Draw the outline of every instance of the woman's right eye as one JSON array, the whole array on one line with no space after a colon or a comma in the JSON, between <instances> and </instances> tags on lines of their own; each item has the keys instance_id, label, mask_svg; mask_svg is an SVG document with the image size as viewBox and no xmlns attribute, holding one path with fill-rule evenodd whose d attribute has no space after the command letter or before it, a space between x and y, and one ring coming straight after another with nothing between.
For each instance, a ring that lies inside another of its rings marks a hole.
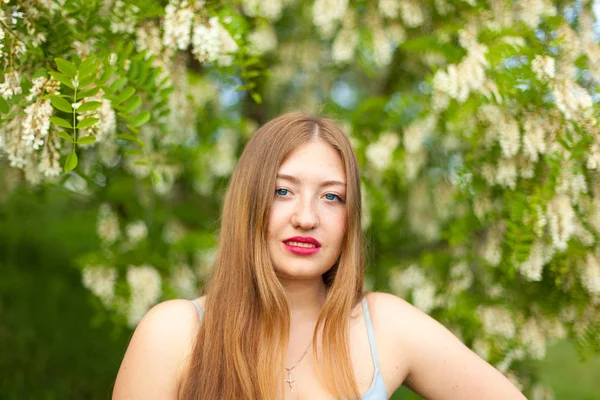
<instances>
[{"instance_id":1,"label":"woman's right eye","mask_svg":"<svg viewBox=\"0 0 600 400\"><path fill-rule=\"evenodd\" d=\"M277 188L275 192L277 196L283 197L287 195L289 191L288 189L281 188Z\"/></svg>"}]
</instances>

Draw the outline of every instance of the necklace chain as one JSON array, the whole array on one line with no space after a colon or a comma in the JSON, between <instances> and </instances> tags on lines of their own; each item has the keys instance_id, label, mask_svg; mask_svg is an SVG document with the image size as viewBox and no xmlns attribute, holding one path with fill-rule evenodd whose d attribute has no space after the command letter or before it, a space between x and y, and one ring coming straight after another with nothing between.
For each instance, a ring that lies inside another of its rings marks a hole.
<instances>
[{"instance_id":1,"label":"necklace chain","mask_svg":"<svg viewBox=\"0 0 600 400\"><path fill-rule=\"evenodd\" d=\"M293 366L289 367L289 368L284 366L288 374L288 379L284 380L289 385L291 392L294 392L293 384L295 381L292 376L292 375L291 371L299 365L299 364L306 355L311 344L312 344L312 340L311 340L300 358Z\"/></svg>"}]
</instances>

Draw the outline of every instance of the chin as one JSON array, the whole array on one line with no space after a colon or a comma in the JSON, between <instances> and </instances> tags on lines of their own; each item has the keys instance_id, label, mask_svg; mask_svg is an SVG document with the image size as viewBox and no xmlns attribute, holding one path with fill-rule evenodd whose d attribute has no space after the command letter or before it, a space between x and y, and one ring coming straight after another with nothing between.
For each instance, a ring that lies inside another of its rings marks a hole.
<instances>
[{"instance_id":1,"label":"chin","mask_svg":"<svg viewBox=\"0 0 600 400\"><path fill-rule=\"evenodd\" d=\"M296 279L304 279L309 280L322 278L322 275L326 273L330 268L319 268L314 266L304 265L292 265L288 264L285 268L280 268L276 266L274 267L276 275L281 278Z\"/></svg>"}]
</instances>

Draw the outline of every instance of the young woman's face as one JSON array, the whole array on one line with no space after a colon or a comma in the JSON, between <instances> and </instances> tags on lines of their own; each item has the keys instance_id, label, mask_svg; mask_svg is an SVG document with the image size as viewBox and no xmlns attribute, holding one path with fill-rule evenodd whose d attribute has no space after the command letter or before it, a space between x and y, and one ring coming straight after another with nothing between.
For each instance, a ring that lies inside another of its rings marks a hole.
<instances>
[{"instance_id":1,"label":"young woman's face","mask_svg":"<svg viewBox=\"0 0 600 400\"><path fill-rule=\"evenodd\" d=\"M343 164L338 151L322 139L318 138L296 148L284 161L279 169L273 195L274 199L268 226L268 250L277 275L287 279L309 279L319 277L335 264L340 254L342 242L346 229L346 182Z\"/></svg>"}]
</instances>

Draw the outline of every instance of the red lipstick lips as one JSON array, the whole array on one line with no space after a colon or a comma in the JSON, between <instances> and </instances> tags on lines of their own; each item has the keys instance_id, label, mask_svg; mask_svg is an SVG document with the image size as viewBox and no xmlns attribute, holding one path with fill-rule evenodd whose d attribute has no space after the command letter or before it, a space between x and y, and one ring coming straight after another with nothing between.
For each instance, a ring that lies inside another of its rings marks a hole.
<instances>
[{"instance_id":1,"label":"red lipstick lips","mask_svg":"<svg viewBox=\"0 0 600 400\"><path fill-rule=\"evenodd\" d=\"M284 247L289 251L297 255L311 255L317 253L320 249L321 245L319 241L311 237L302 237L298 236L296 237L292 237L285 240L283 242Z\"/></svg>"}]
</instances>

